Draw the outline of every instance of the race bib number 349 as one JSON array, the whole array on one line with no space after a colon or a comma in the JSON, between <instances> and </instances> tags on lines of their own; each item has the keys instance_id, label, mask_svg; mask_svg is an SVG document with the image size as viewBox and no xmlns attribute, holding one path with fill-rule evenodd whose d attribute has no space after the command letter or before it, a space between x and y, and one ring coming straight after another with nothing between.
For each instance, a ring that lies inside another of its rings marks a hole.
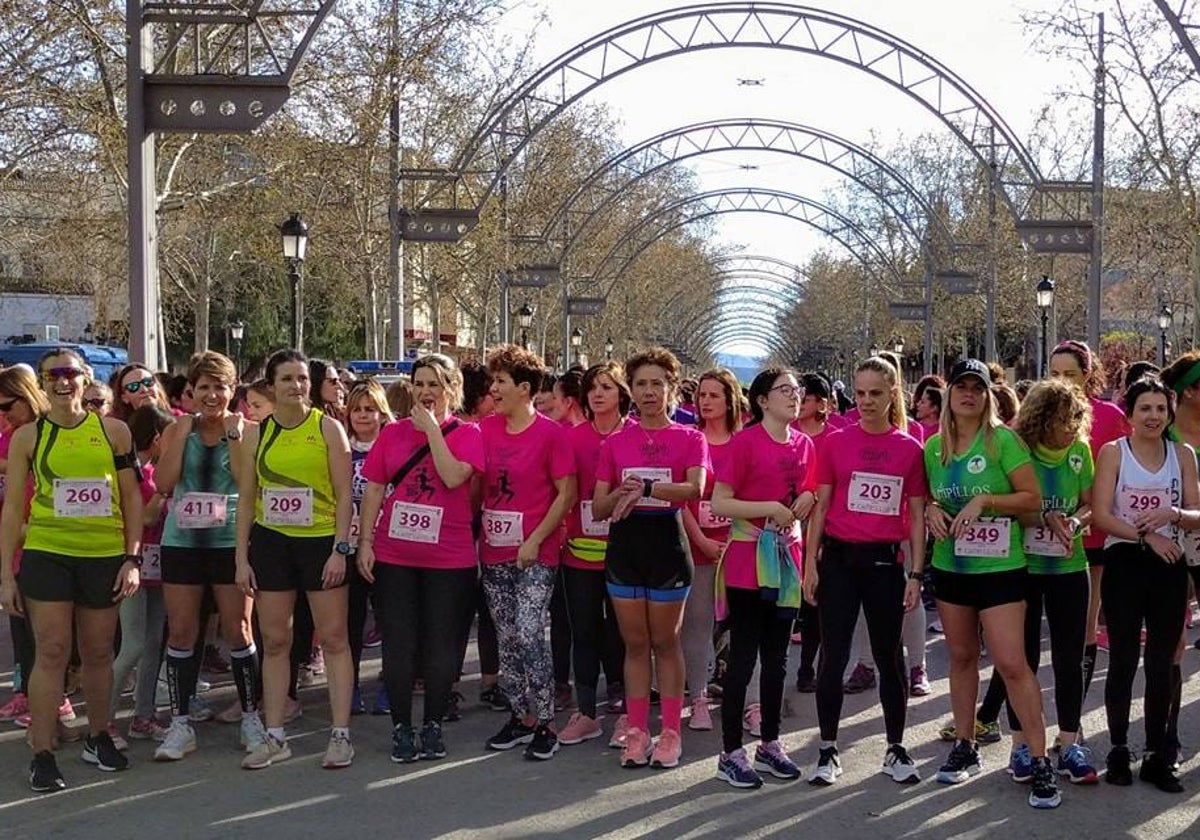
<instances>
[{"instance_id":1,"label":"race bib number 349","mask_svg":"<svg viewBox=\"0 0 1200 840\"><path fill-rule=\"evenodd\" d=\"M999 558L1007 557L1010 552L1011 520L1006 518L982 518L967 529L962 536L955 540L954 553L962 557Z\"/></svg>"},{"instance_id":2,"label":"race bib number 349","mask_svg":"<svg viewBox=\"0 0 1200 840\"><path fill-rule=\"evenodd\" d=\"M112 499L110 483L105 479L55 479L53 483L53 495L55 516L65 518L96 517L106 517L112 514Z\"/></svg>"}]
</instances>

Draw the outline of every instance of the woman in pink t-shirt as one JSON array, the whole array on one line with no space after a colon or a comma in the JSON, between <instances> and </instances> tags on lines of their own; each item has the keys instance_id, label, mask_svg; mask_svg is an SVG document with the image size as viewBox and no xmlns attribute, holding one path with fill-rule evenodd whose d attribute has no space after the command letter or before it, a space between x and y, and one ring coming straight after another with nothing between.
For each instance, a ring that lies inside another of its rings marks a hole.
<instances>
[{"instance_id":1,"label":"woman in pink t-shirt","mask_svg":"<svg viewBox=\"0 0 1200 840\"><path fill-rule=\"evenodd\" d=\"M680 632L683 610L693 577L693 565L682 523L681 507L702 497L708 460L707 443L702 432L670 421L668 412L677 395L680 378L679 360L663 348L654 348L633 356L625 366L641 422L612 435L601 446L594 500L595 517L612 520L605 560L607 580L626 648L625 679L628 728L621 760L624 767L675 767L681 755L680 731L685 677ZM661 697L662 733L653 749L648 729L652 664L651 651Z\"/></svg>"},{"instance_id":2,"label":"woman in pink t-shirt","mask_svg":"<svg viewBox=\"0 0 1200 840\"><path fill-rule=\"evenodd\" d=\"M546 373L537 355L508 344L492 351L487 358L496 413L481 421L486 467L483 477L482 544L483 586L499 639L501 669L512 706L512 718L487 743L488 749L507 750L525 743L525 757L544 761L552 758L559 745L552 727L554 712L554 676L549 648L545 639L545 627L563 543L563 521L577 498L576 466L565 428L535 410L533 400Z\"/></svg>"},{"instance_id":3,"label":"woman in pink t-shirt","mask_svg":"<svg viewBox=\"0 0 1200 840\"><path fill-rule=\"evenodd\" d=\"M392 759L400 763L446 756L441 728L458 668L458 639L472 605L477 569L472 529L471 479L485 468L482 437L478 426L456 420L452 413L462 402L462 377L452 359L433 354L415 361L412 373L414 403L410 417L382 426L361 470L367 486L362 491L357 569L373 588L382 643L383 671L393 722ZM420 742L412 724L413 681L419 652L426 688Z\"/></svg>"},{"instance_id":4,"label":"woman in pink t-shirt","mask_svg":"<svg viewBox=\"0 0 1200 840\"><path fill-rule=\"evenodd\" d=\"M727 462L717 472L712 504L716 513L732 520L730 540L718 566L716 586L717 618L727 620L730 635L728 667L723 684L722 715L723 750L718 758L717 777L738 788L759 787L762 783L756 767L783 779L799 779L800 772L778 739L791 629L801 601L801 566L803 539L800 523L809 513L815 501L816 452L811 438L793 428L803 394L792 371L771 367L756 375L749 392L753 422L733 440ZM747 690L756 662L760 661L761 744L756 750L753 767L743 748L743 716Z\"/></svg>"},{"instance_id":5,"label":"woman in pink t-shirt","mask_svg":"<svg viewBox=\"0 0 1200 840\"><path fill-rule=\"evenodd\" d=\"M579 386L587 419L567 431L577 470L579 503L568 512L562 574L571 631L572 660L578 709L558 735L561 744L570 745L601 736L602 732L597 713L597 684L603 666L608 690L608 711L619 715L614 732L614 741L622 736L626 718L623 714L623 647L613 605L606 588L604 561L609 526L606 521L596 521L592 505L599 451L603 441L627 425L632 398L620 364L610 361L594 366L584 373Z\"/></svg>"},{"instance_id":6,"label":"woman in pink t-shirt","mask_svg":"<svg viewBox=\"0 0 1200 840\"><path fill-rule=\"evenodd\" d=\"M686 602L682 631L682 642L691 696L690 730L711 731L713 724L708 704L707 687L710 667L713 660L714 588L716 564L728 539L730 522L712 513L711 490L715 471L719 470L728 459L733 436L742 429L742 415L748 408L736 377L723 367L705 372L700 376L695 399L699 415L698 426L708 444L711 469L707 471L703 498L683 508L684 523L695 567L691 592Z\"/></svg>"},{"instance_id":7,"label":"woman in pink t-shirt","mask_svg":"<svg viewBox=\"0 0 1200 840\"><path fill-rule=\"evenodd\" d=\"M806 599L819 607L823 649L817 680L817 706L821 737L818 765L811 781L831 785L842 771L836 743L843 698L842 675L848 662L860 608L864 612L877 671L888 745L883 762L884 772L901 784L919 781L916 767L903 746L906 711L905 677L901 638L904 614L918 605L925 556L924 501L927 489L921 443L900 430L905 414L903 393L893 366L873 357L858 364L853 385L860 422L832 434L822 450L818 472L818 500L809 525L804 587ZM906 541L912 546L913 566L906 583L900 544Z\"/></svg>"}]
</instances>

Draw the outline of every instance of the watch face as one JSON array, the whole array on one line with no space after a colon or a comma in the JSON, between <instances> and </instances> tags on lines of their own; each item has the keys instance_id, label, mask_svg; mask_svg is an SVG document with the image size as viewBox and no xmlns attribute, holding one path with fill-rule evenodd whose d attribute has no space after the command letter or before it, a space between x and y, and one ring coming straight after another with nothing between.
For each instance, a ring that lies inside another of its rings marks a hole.
<instances>
[{"instance_id":1,"label":"watch face","mask_svg":"<svg viewBox=\"0 0 1200 840\"><path fill-rule=\"evenodd\" d=\"M335 547L336 552L343 555L348 555L352 553L352 548L348 542L340 542Z\"/></svg>"}]
</instances>

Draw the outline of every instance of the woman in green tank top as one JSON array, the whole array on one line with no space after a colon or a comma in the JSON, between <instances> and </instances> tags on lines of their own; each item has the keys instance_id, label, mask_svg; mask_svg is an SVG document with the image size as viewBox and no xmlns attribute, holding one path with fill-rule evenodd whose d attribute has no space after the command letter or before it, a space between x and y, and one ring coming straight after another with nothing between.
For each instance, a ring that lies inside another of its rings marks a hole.
<instances>
[{"instance_id":1,"label":"woman in green tank top","mask_svg":"<svg viewBox=\"0 0 1200 840\"><path fill-rule=\"evenodd\" d=\"M21 542L22 506L6 504L0 524L0 604L10 612L29 615L35 637L36 657L28 688L33 756L30 785L36 791L55 791L66 787L52 752L63 680L76 626L90 730L82 758L105 771L126 769L128 761L116 748L107 731L112 680L113 642L118 620L118 602L138 591L143 512L131 435L124 422L87 412L81 402L89 379L85 362L74 351L64 348L49 352L39 361L39 374L51 408L43 418L16 431L8 456L7 493L23 499L31 471L35 485L24 545L18 592L11 563Z\"/></svg>"}]
</instances>

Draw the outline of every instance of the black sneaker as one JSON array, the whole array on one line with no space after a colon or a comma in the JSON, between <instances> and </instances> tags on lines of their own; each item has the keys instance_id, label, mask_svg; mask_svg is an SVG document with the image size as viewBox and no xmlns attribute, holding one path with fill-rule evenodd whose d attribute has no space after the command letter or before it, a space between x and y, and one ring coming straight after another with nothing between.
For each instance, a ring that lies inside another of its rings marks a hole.
<instances>
[{"instance_id":1,"label":"black sneaker","mask_svg":"<svg viewBox=\"0 0 1200 840\"><path fill-rule=\"evenodd\" d=\"M420 734L421 741L420 758L424 760L431 760L446 757L446 751L442 735L441 725L436 721L425 721Z\"/></svg>"},{"instance_id":2,"label":"black sneaker","mask_svg":"<svg viewBox=\"0 0 1200 840\"><path fill-rule=\"evenodd\" d=\"M1182 793L1184 788L1175 772L1168 761L1157 753L1146 753L1143 758L1139 773L1139 779L1153 784L1161 791L1169 793Z\"/></svg>"},{"instance_id":3,"label":"black sneaker","mask_svg":"<svg viewBox=\"0 0 1200 840\"><path fill-rule=\"evenodd\" d=\"M66 786L66 782L58 768L53 753L49 751L42 751L35 754L30 765L30 787L35 792L54 792L64 790Z\"/></svg>"},{"instance_id":4,"label":"black sneaker","mask_svg":"<svg viewBox=\"0 0 1200 840\"><path fill-rule=\"evenodd\" d=\"M1057 808L1061 803L1061 796L1057 785L1055 772L1048 758L1043 756L1034 758L1032 764L1032 785L1028 800L1031 807L1042 809L1048 809Z\"/></svg>"},{"instance_id":5,"label":"black sneaker","mask_svg":"<svg viewBox=\"0 0 1200 840\"><path fill-rule=\"evenodd\" d=\"M952 749L945 764L940 767L936 777L938 782L949 784L958 784L966 781L972 776L978 775L982 770L982 765L977 749L973 743L963 740L958 740Z\"/></svg>"},{"instance_id":6,"label":"black sneaker","mask_svg":"<svg viewBox=\"0 0 1200 840\"><path fill-rule=\"evenodd\" d=\"M1105 779L1107 783L1120 786L1132 786L1131 755L1127 746L1122 745L1113 747L1107 755Z\"/></svg>"},{"instance_id":7,"label":"black sneaker","mask_svg":"<svg viewBox=\"0 0 1200 840\"><path fill-rule=\"evenodd\" d=\"M461 693L457 691L451 691L444 717L444 720L448 722L457 722L461 720L462 716L460 708L465 699Z\"/></svg>"},{"instance_id":8,"label":"black sneaker","mask_svg":"<svg viewBox=\"0 0 1200 840\"><path fill-rule=\"evenodd\" d=\"M97 735L86 737L82 758L87 763L92 764L102 771L111 772L126 770L130 761L118 750L107 732L103 732Z\"/></svg>"},{"instance_id":9,"label":"black sneaker","mask_svg":"<svg viewBox=\"0 0 1200 840\"><path fill-rule=\"evenodd\" d=\"M539 724L536 729L524 752L524 758L534 760L550 760L559 749L559 742L556 734L547 724Z\"/></svg>"},{"instance_id":10,"label":"black sneaker","mask_svg":"<svg viewBox=\"0 0 1200 840\"><path fill-rule=\"evenodd\" d=\"M401 723L394 726L392 734L392 746L391 761L398 763L411 763L418 760L418 755L415 732L412 726Z\"/></svg>"},{"instance_id":11,"label":"black sneaker","mask_svg":"<svg viewBox=\"0 0 1200 840\"><path fill-rule=\"evenodd\" d=\"M494 683L481 689L479 697L481 704L489 706L494 711L511 711L511 703L498 683Z\"/></svg>"},{"instance_id":12,"label":"black sneaker","mask_svg":"<svg viewBox=\"0 0 1200 840\"><path fill-rule=\"evenodd\" d=\"M511 749L519 745L528 744L533 741L535 733L533 728L523 724L520 718L512 715L510 718L498 733L487 740L486 745L488 749L503 751Z\"/></svg>"},{"instance_id":13,"label":"black sneaker","mask_svg":"<svg viewBox=\"0 0 1200 840\"><path fill-rule=\"evenodd\" d=\"M816 690L816 677L814 669L810 668L800 668L797 674L796 691L803 693L814 693Z\"/></svg>"}]
</instances>

